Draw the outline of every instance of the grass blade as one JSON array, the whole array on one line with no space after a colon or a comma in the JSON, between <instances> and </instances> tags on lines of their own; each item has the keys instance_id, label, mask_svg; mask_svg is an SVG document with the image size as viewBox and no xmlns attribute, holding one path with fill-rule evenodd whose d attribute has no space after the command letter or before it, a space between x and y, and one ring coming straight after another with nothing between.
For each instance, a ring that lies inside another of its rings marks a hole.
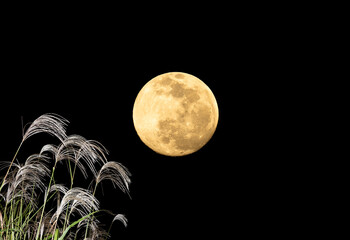
<instances>
[{"instance_id":1,"label":"grass blade","mask_svg":"<svg viewBox=\"0 0 350 240\"><path fill-rule=\"evenodd\" d=\"M65 230L58 240L64 240L64 238L71 228L78 224L78 223L82 221L88 217L100 211L96 211L94 212L93 212L81 218L74 222L70 225Z\"/></svg>"}]
</instances>

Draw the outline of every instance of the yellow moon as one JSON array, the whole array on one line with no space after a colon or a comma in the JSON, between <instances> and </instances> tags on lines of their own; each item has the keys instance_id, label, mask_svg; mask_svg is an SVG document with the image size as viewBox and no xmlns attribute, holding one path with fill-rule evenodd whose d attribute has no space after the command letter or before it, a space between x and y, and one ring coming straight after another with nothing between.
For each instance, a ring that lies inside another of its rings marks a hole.
<instances>
[{"instance_id":1,"label":"yellow moon","mask_svg":"<svg viewBox=\"0 0 350 240\"><path fill-rule=\"evenodd\" d=\"M136 131L141 140L150 148L158 153L169 156L183 156L197 151L205 145L210 140L216 129L218 122L218 106L214 95L207 85L195 76L181 72L170 72L158 76L152 79L141 89L136 98L133 109L133 120Z\"/></svg>"}]
</instances>

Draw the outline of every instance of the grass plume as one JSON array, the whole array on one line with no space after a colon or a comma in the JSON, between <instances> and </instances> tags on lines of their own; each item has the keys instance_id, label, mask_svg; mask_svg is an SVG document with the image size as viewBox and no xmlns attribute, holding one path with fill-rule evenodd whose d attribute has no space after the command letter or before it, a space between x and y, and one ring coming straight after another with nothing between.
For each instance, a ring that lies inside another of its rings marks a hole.
<instances>
[{"instance_id":1,"label":"grass plume","mask_svg":"<svg viewBox=\"0 0 350 240\"><path fill-rule=\"evenodd\" d=\"M7 240L26 240L89 239L109 239L109 230L103 229L96 214L111 212L100 209L100 203L95 194L97 186L103 181L111 181L114 187L129 195L130 173L127 168L120 163L107 160L108 151L102 144L94 140L88 140L78 135L66 135L67 120L56 114L44 114L38 118L28 127L12 160L0 162L0 172L7 170L1 180L0 193L0 239ZM43 146L40 152L31 155L22 163L16 159L23 143L32 136L43 132L55 136L59 141L58 145L48 144ZM67 162L70 181L69 187L56 181L55 177L57 164ZM87 189L73 185L77 170L81 172L84 178L93 177L94 188L88 187ZM127 226L127 220L124 214L115 214L110 226L116 221L120 221L123 225Z\"/></svg>"}]
</instances>

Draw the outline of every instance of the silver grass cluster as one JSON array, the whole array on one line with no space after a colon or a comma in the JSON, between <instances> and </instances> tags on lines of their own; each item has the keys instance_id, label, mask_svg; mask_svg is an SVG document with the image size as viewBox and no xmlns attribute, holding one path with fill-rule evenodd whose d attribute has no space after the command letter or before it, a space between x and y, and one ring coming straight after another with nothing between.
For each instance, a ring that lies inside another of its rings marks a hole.
<instances>
[{"instance_id":1,"label":"silver grass cluster","mask_svg":"<svg viewBox=\"0 0 350 240\"><path fill-rule=\"evenodd\" d=\"M64 220L64 214L68 207L70 208L69 213L72 214L77 213L81 216L89 215L90 211L95 211L99 209L99 201L92 194L92 193L85 189L76 187L71 189L66 192L62 199L60 204L57 208L56 212L52 215L51 222L57 222L59 219L61 215Z\"/></svg>"},{"instance_id":2,"label":"silver grass cluster","mask_svg":"<svg viewBox=\"0 0 350 240\"><path fill-rule=\"evenodd\" d=\"M129 185L131 181L129 177L131 175L127 168L120 163L112 161L105 163L100 170L96 178L96 184L98 184L102 181L104 180L108 180L112 181L114 187L118 186L124 193L128 193L129 189Z\"/></svg>"},{"instance_id":3,"label":"silver grass cluster","mask_svg":"<svg viewBox=\"0 0 350 240\"><path fill-rule=\"evenodd\" d=\"M5 181L4 185L8 184L7 188L6 201L8 203L17 197L22 197L25 201L29 201L37 196L36 189L40 190L40 192L44 192L46 190L45 177L49 177L50 171L46 165L46 158L37 154L33 154L27 158L24 165L22 166L19 164L13 163L12 165L15 169L8 177ZM10 166L11 162L3 162L0 167L1 168ZM32 201L33 204L37 204L36 203Z\"/></svg>"},{"instance_id":4,"label":"silver grass cluster","mask_svg":"<svg viewBox=\"0 0 350 240\"><path fill-rule=\"evenodd\" d=\"M53 154L54 158L54 161L58 162L60 161L67 160L71 161L76 164L83 174L86 179L88 175L83 163L85 163L91 171L96 178L96 174L97 176L96 163L101 165L107 163L106 155L108 152L100 142L92 140L87 140L83 137L78 135L71 135L64 139L60 145L56 146L50 144L46 145L41 149L40 154L44 154L46 152Z\"/></svg>"},{"instance_id":5,"label":"silver grass cluster","mask_svg":"<svg viewBox=\"0 0 350 240\"><path fill-rule=\"evenodd\" d=\"M30 137L36 134L43 132L45 132L51 135L56 136L62 143L66 137L67 137L65 132L67 124L69 121L62 117L56 114L48 113L50 114L46 114L42 115L33 122L26 131L24 135L23 136L22 142L23 142Z\"/></svg>"},{"instance_id":6,"label":"silver grass cluster","mask_svg":"<svg viewBox=\"0 0 350 240\"><path fill-rule=\"evenodd\" d=\"M23 186L25 191L26 191L28 186L29 187L35 185L36 187L40 189L41 192L45 192L46 186L44 182L45 177L49 176L51 171L49 169L46 164L48 162L48 158L41 156L37 154L32 154L34 155L29 156L26 161L23 167L20 168L17 173L16 178L16 184L19 185L23 183L22 188Z\"/></svg>"},{"instance_id":7,"label":"silver grass cluster","mask_svg":"<svg viewBox=\"0 0 350 240\"><path fill-rule=\"evenodd\" d=\"M126 167L119 163L115 162L108 162L106 156L108 152L102 144L93 140L87 140L81 136L77 135L67 136L65 132L68 121L59 115L53 114L44 114L35 120L29 127L23 135L22 143L30 137L38 133L45 132L57 137L61 142L58 146L50 144L43 146L39 154L34 154L28 157L24 164L14 162L17 153L11 162L0 161L0 171L6 168L8 169L0 189L5 191L0 192L0 201L3 199L7 204L16 198L21 197L25 202L29 202L33 207L37 208L37 204L36 200L38 196L37 192L45 192L45 200L50 194L54 194L57 204L57 208L43 213L42 224L38 225L40 210L36 213L37 218L24 229L29 239L39 233L40 238L50 233L53 234L58 223L70 224L66 216L78 214L80 217L85 216L99 209L99 202L91 192L85 189L76 187L69 190L68 188L63 185L54 183L51 187L47 188L44 181L51 173L47 166L51 159L55 164L65 160L72 161L87 179L86 165L93 174L96 183L95 187L104 180L108 180L112 181L114 188L118 187L124 192L129 193L130 173ZM108 233L99 226L99 221L92 215L79 223L76 232L71 232L64 239L76 239L79 230L89 228L88 239L104 239L108 237ZM113 221L120 221L127 227L127 219L123 214L119 214L114 217ZM3 217L0 211L0 224L2 227ZM102 166L98 172L96 165ZM61 234L63 229L58 228Z\"/></svg>"}]
</instances>

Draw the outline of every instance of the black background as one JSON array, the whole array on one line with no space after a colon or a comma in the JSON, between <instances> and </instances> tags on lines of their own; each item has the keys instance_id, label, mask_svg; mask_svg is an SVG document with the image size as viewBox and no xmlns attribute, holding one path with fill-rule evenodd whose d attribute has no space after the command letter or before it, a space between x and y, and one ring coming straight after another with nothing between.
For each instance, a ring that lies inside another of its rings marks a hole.
<instances>
[{"instance_id":1,"label":"black background","mask_svg":"<svg viewBox=\"0 0 350 240\"><path fill-rule=\"evenodd\" d=\"M133 239L139 236L155 239L186 236L197 237L209 234L219 235L226 218L230 219L229 209L223 207L236 187L224 187L232 176L227 175L227 168L232 165L235 146L233 134L224 130L225 126L234 123L227 118L234 116L234 107L228 107L231 103L224 101L223 89L235 83L233 75L227 76L222 71L232 63L224 56L229 49L224 49L207 38L206 34L194 26L193 30L182 31L174 26L162 26L154 32L149 32L146 26L135 29L131 26L126 30L120 30L119 25L106 27L74 26L67 29L59 29L61 24L36 26L27 25L23 22L18 29L12 29L3 48L2 63L2 75L3 83L1 88L3 137L4 160L11 160L21 140L22 132L22 118L24 124L31 122L44 113L56 113L70 120L66 134L76 134L99 141L110 151L109 160L119 162L126 166L132 174L130 190L131 199L120 191L113 189L109 183L103 183L103 194L101 188L97 193L102 208L127 215L128 221L127 229L119 222L114 223L111 233L113 239ZM220 119L217 130L210 142L202 149L192 155L176 158L159 155L144 145L135 132L132 119L132 111L134 100L144 84L156 76L171 71L179 71L189 73L199 78L209 86L215 95L219 106ZM18 156L18 161L23 162L28 155L39 152L42 145L49 143L58 144L57 139L41 134L28 139L23 146ZM64 174L66 169L63 164L57 171L57 181L69 184L68 176ZM86 182L77 175L76 186L85 186ZM111 219L106 217L103 222L108 226Z\"/></svg>"},{"instance_id":2,"label":"black background","mask_svg":"<svg viewBox=\"0 0 350 240\"><path fill-rule=\"evenodd\" d=\"M8 18L1 49L1 93L2 159L11 160L21 140L22 132L22 121L28 123L45 113L57 113L70 121L67 131L68 135L75 134L99 141L110 151L109 160L121 162L132 172L130 191L131 199L107 183L97 194L103 208L126 215L129 221L126 229L117 221L112 229L112 239L133 239L140 237L155 239L167 239L171 237L192 238L211 237L217 239L234 236L245 238L260 236L289 236L305 225L292 221L293 212L301 199L292 194L295 190L288 177L295 166L291 163L292 153L284 151L288 144L282 136L289 133L283 122L288 116L281 112L284 105L279 102L280 97L288 92L284 83L277 81L286 65L281 56L286 53L282 42L277 43L270 30L268 22L261 23L260 18L241 13L237 8L232 12L209 6L204 10L183 8L167 10L162 14L146 12L141 16L137 13L121 15L122 8L115 12L107 9L85 12L81 9L79 16L67 19L65 14L49 18L50 12L45 12L45 17L31 16L28 21L24 19ZM135 132L132 120L133 103L140 89L155 76L172 71L177 71L189 73L199 78L210 87L216 98L219 108L219 122L216 132L206 146L194 154L176 158L159 155L144 145ZM39 151L42 145L50 142L55 143L53 138L40 134L29 139L21 149L19 160ZM177 10L181 12L181 18L175 18ZM285 74L283 78L288 79L291 74ZM87 184L82 179L79 184Z\"/></svg>"}]
</instances>

